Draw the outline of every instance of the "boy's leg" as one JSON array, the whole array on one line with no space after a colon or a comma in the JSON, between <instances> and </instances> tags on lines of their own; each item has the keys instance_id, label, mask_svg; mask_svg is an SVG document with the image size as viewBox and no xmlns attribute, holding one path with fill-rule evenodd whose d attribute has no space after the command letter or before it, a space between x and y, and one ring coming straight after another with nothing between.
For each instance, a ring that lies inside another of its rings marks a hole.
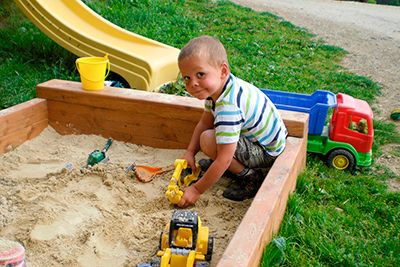
<instances>
[{"instance_id":1,"label":"boy's leg","mask_svg":"<svg viewBox=\"0 0 400 267\"><path fill-rule=\"evenodd\" d=\"M235 152L235 158L245 166L251 169L256 168L264 168L271 167L274 162L276 158L268 156L260 145L252 142L245 137L241 135Z\"/></svg>"},{"instance_id":2,"label":"boy's leg","mask_svg":"<svg viewBox=\"0 0 400 267\"><path fill-rule=\"evenodd\" d=\"M200 145L202 152L213 160L217 157L217 146L215 138L215 130L206 130L201 134L200 139ZM235 173L240 172L245 166L237 160L234 157L233 160L231 164L228 169L232 172ZM208 168L211 164L212 161L208 161L204 164L200 164L200 161L199 163L200 165L204 165L208 170ZM202 170L204 170L205 171L203 167Z\"/></svg>"},{"instance_id":3,"label":"boy's leg","mask_svg":"<svg viewBox=\"0 0 400 267\"><path fill-rule=\"evenodd\" d=\"M268 157L261 146L252 142L243 136L240 136L232 163L229 169L237 179L237 182L224 191L223 196L229 199L239 201L250 198L255 196L264 179L263 171L256 171L252 168L264 168L272 166L275 159L274 157ZM204 153L211 158L211 160L215 159L217 155L217 147L215 139L215 130L208 130L203 132L200 139L201 148ZM202 171L206 171L213 161L208 160L208 161L198 163L202 166Z\"/></svg>"},{"instance_id":4,"label":"boy's leg","mask_svg":"<svg viewBox=\"0 0 400 267\"><path fill-rule=\"evenodd\" d=\"M262 168L271 167L275 160L275 157L268 157L261 146L250 141L242 135L238 143L237 148L235 154L235 158L239 161L246 166L242 171L236 174L237 178L238 178L237 182L224 191L223 196L229 199L239 201L253 197L254 197L261 185L265 177L264 176L261 170L254 170L254 168Z\"/></svg>"},{"instance_id":5,"label":"boy's leg","mask_svg":"<svg viewBox=\"0 0 400 267\"><path fill-rule=\"evenodd\" d=\"M240 136L232 163L228 170L234 173L238 173L242 171L245 167L251 168L266 168L272 166L273 162L275 161L275 157L268 157L261 146L252 142L245 137L244 136ZM215 130L207 130L202 133L200 140L201 150L212 160L207 160L203 161L201 165L203 171L206 171L211 164L213 160L217 157L217 145L215 139Z\"/></svg>"}]
</instances>

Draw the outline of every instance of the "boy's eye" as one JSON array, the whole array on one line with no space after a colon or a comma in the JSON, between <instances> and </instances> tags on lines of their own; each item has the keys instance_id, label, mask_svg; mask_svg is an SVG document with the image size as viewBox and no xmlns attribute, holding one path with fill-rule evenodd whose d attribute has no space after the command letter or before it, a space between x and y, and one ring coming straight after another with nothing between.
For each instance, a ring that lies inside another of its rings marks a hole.
<instances>
[{"instance_id":1,"label":"boy's eye","mask_svg":"<svg viewBox=\"0 0 400 267\"><path fill-rule=\"evenodd\" d=\"M190 79L190 77L186 76L182 78L186 81L189 81Z\"/></svg>"},{"instance_id":2,"label":"boy's eye","mask_svg":"<svg viewBox=\"0 0 400 267\"><path fill-rule=\"evenodd\" d=\"M205 74L201 72L199 72L198 74L197 72L197 77L200 78L204 76Z\"/></svg>"}]
</instances>

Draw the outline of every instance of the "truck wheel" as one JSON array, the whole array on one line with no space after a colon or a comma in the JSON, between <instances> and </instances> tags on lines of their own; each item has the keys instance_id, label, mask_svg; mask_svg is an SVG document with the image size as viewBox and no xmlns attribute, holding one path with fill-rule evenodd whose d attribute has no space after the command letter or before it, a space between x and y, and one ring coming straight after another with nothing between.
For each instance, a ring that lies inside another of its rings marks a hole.
<instances>
[{"instance_id":1,"label":"truck wheel","mask_svg":"<svg viewBox=\"0 0 400 267\"><path fill-rule=\"evenodd\" d=\"M161 258L157 256L151 260L150 265L153 267L160 267L161 265Z\"/></svg>"},{"instance_id":2,"label":"truck wheel","mask_svg":"<svg viewBox=\"0 0 400 267\"><path fill-rule=\"evenodd\" d=\"M329 153L327 159L327 165L331 168L335 168L340 170L349 171L353 169L355 165L355 160L353 154L347 150L343 149L338 149Z\"/></svg>"},{"instance_id":3,"label":"truck wheel","mask_svg":"<svg viewBox=\"0 0 400 267\"><path fill-rule=\"evenodd\" d=\"M196 267L209 267L209 262L205 261L199 261L196 263Z\"/></svg>"},{"instance_id":4,"label":"truck wheel","mask_svg":"<svg viewBox=\"0 0 400 267\"><path fill-rule=\"evenodd\" d=\"M209 236L208 240L208 244L207 253L205 256L206 261L211 261L212 257L213 249L213 245L214 239L213 241L213 236Z\"/></svg>"},{"instance_id":5,"label":"truck wheel","mask_svg":"<svg viewBox=\"0 0 400 267\"><path fill-rule=\"evenodd\" d=\"M163 231L162 231L159 238L159 250L162 250L161 245L162 245L162 241Z\"/></svg>"}]
</instances>

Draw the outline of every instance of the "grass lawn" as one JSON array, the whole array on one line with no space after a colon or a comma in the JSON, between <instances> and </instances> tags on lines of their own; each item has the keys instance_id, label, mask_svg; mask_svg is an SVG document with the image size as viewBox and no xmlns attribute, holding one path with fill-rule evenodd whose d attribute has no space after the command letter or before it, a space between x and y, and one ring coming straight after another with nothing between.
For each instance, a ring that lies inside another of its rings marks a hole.
<instances>
[{"instance_id":1,"label":"grass lawn","mask_svg":"<svg viewBox=\"0 0 400 267\"><path fill-rule=\"evenodd\" d=\"M224 1L215 2L207 0L200 1L184 0L167 1L153 0L83 0L91 8L110 21L133 32L175 47L180 48L194 37L204 34L215 36L226 46L232 73L262 88L305 93L311 93L317 89L345 93L372 103L381 89L376 82L348 71L339 65L346 52L340 48L324 44L305 31L268 13L261 13ZM370 168L359 169L354 174L328 169L320 157L308 154L306 170L299 176L296 190L290 197L286 213L280 229L275 238L265 249L260 266L282 265L291 266L400 266L400 192L388 192L385 180L397 177L385 167L374 164ZM55 43L37 29L19 10L11 0L0 0L0 106L0 110L31 99L36 96L35 88L37 84L53 78L80 81L74 62L77 57ZM381 146L391 143L400 143L400 136L393 124L375 121L374 125L375 133L373 148L373 159L381 155ZM185 94L183 82L178 81L163 88L164 93Z\"/></svg>"}]
</instances>

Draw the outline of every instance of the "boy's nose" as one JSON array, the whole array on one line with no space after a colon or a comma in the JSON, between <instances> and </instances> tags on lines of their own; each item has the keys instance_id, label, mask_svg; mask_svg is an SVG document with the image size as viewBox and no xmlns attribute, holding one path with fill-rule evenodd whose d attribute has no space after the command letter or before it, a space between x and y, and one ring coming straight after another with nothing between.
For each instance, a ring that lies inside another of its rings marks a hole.
<instances>
[{"instance_id":1,"label":"boy's nose","mask_svg":"<svg viewBox=\"0 0 400 267\"><path fill-rule=\"evenodd\" d=\"M198 87L199 85L198 81L196 80L192 80L191 86L194 87Z\"/></svg>"}]
</instances>

